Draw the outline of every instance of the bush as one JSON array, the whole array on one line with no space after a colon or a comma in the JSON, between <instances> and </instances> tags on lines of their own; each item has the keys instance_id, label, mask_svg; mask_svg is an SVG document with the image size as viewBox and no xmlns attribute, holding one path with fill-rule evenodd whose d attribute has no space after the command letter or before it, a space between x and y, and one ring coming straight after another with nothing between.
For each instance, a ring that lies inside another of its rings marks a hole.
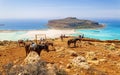
<instances>
[{"instance_id":1,"label":"bush","mask_svg":"<svg viewBox=\"0 0 120 75\"><path fill-rule=\"evenodd\" d=\"M56 69L56 75L68 75L66 71L62 69L58 69L57 71Z\"/></svg>"}]
</instances>

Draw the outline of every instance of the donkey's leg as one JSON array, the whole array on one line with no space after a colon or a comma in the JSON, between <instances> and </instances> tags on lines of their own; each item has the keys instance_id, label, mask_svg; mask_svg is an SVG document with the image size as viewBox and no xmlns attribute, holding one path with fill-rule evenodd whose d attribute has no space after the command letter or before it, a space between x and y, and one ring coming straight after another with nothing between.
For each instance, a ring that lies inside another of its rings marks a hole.
<instances>
[{"instance_id":1,"label":"donkey's leg","mask_svg":"<svg viewBox=\"0 0 120 75\"><path fill-rule=\"evenodd\" d=\"M68 41L67 45L68 43L68 47L70 47L70 42Z\"/></svg>"},{"instance_id":2,"label":"donkey's leg","mask_svg":"<svg viewBox=\"0 0 120 75\"><path fill-rule=\"evenodd\" d=\"M76 47L76 42L74 42L74 47Z\"/></svg>"}]
</instances>

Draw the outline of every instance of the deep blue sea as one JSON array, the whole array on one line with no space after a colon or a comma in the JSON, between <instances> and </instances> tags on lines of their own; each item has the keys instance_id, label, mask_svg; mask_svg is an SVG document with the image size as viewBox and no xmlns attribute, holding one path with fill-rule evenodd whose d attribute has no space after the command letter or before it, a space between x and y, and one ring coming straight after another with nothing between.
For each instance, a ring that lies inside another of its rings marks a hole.
<instances>
[{"instance_id":1,"label":"deep blue sea","mask_svg":"<svg viewBox=\"0 0 120 75\"><path fill-rule=\"evenodd\" d=\"M104 40L110 40L119 39L120 41L120 20L99 20L95 19L97 20L93 20L98 22L106 25L105 28L99 29L79 29L75 30L76 33L72 35L74 36L78 36L80 34L84 34L85 36L85 37L97 39ZM22 20L18 19L9 19L11 20L7 19L8 20L4 19L5 20L1 19L0 20L0 24L2 24L2 26L0 26L0 30L37 30L46 29L48 28L47 25L48 20L36 19L28 19L30 20L26 19L20 19ZM8 34L10 33L0 32L0 36L2 36L0 39L1 41L1 39L3 40L5 38L13 38L14 36L21 35L27 32L23 31L25 32L21 31L18 31L20 32L15 32ZM8 36L5 35L7 34Z\"/></svg>"},{"instance_id":2,"label":"deep blue sea","mask_svg":"<svg viewBox=\"0 0 120 75\"><path fill-rule=\"evenodd\" d=\"M35 19L0 19L0 24L2 24L3 25L4 23L4 26L0 26L0 30L34 30L43 29L47 28L47 23L48 21L47 20Z\"/></svg>"}]
</instances>

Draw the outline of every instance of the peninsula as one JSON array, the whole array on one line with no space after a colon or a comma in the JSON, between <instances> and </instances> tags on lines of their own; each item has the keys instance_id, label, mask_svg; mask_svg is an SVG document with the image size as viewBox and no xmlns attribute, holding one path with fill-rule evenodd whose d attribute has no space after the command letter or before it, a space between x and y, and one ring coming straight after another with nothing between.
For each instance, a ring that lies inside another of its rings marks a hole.
<instances>
[{"instance_id":1,"label":"peninsula","mask_svg":"<svg viewBox=\"0 0 120 75\"><path fill-rule=\"evenodd\" d=\"M48 27L50 28L63 29L88 29L101 28L105 26L101 24L100 24L97 22L89 20L84 20L78 19L75 17L68 17L64 19L62 19L52 20L48 21Z\"/></svg>"}]
</instances>

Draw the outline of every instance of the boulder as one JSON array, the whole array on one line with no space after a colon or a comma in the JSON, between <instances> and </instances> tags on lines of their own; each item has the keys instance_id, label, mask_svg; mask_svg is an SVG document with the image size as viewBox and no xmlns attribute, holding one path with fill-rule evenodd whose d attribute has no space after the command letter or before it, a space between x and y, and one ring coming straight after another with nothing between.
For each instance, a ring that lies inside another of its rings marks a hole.
<instances>
[{"instance_id":1,"label":"boulder","mask_svg":"<svg viewBox=\"0 0 120 75\"><path fill-rule=\"evenodd\" d=\"M77 56L79 57L75 57L71 62L71 64L75 67L81 68L84 69L89 69L90 67L86 60L83 56Z\"/></svg>"},{"instance_id":2,"label":"boulder","mask_svg":"<svg viewBox=\"0 0 120 75\"><path fill-rule=\"evenodd\" d=\"M96 57L96 53L94 52L87 52L86 57L88 63L91 64L99 65L101 61L102 62L107 62L107 60L105 58L99 59Z\"/></svg>"},{"instance_id":3,"label":"boulder","mask_svg":"<svg viewBox=\"0 0 120 75\"><path fill-rule=\"evenodd\" d=\"M21 64L31 64L39 62L40 58L40 57L35 51L31 51L26 58L25 58L23 63Z\"/></svg>"},{"instance_id":4,"label":"boulder","mask_svg":"<svg viewBox=\"0 0 120 75\"><path fill-rule=\"evenodd\" d=\"M86 57L87 60L97 60L96 55L96 53L94 52L87 52Z\"/></svg>"},{"instance_id":5,"label":"boulder","mask_svg":"<svg viewBox=\"0 0 120 75\"><path fill-rule=\"evenodd\" d=\"M57 67L50 64L46 64L48 63L40 59L40 57L35 51L31 51L22 63L23 64L17 65L12 64L14 63L10 63L4 66L5 75L66 75L66 72L65 71L58 68Z\"/></svg>"}]
</instances>

